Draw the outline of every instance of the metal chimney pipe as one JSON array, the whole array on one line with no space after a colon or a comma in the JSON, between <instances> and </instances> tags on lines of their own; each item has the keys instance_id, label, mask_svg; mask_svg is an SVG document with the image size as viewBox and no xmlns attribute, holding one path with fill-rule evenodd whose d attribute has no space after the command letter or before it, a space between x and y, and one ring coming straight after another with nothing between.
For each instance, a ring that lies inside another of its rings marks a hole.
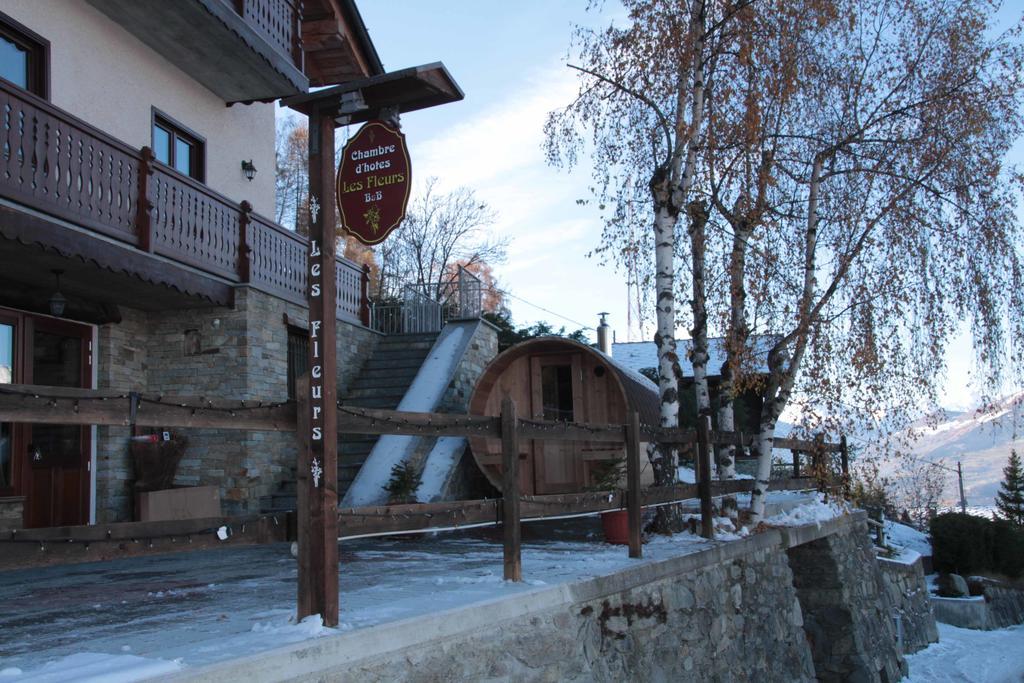
<instances>
[{"instance_id":1,"label":"metal chimney pipe","mask_svg":"<svg viewBox=\"0 0 1024 683\"><path fill-rule=\"evenodd\" d=\"M607 312L599 312L600 320L597 330L598 347L601 352L610 357L612 353L610 330L611 329L606 320Z\"/></svg>"}]
</instances>

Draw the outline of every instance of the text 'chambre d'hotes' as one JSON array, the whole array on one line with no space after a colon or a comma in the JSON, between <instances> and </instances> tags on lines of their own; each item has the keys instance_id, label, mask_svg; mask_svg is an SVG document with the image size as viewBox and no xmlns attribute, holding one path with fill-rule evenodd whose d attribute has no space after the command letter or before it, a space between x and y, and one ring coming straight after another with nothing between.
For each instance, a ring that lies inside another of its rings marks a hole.
<instances>
[{"instance_id":1,"label":"text 'chambre d'hotes'","mask_svg":"<svg viewBox=\"0 0 1024 683\"><path fill-rule=\"evenodd\" d=\"M354 169L357 176L378 171L385 171L391 168L392 160L382 157L396 153L396 145L382 145L366 150L353 150L350 154L351 160L359 162ZM381 188L391 185L404 182L406 178L404 173L396 173L392 174L372 175L353 181L342 181L342 193L356 192L365 190Z\"/></svg>"}]
</instances>

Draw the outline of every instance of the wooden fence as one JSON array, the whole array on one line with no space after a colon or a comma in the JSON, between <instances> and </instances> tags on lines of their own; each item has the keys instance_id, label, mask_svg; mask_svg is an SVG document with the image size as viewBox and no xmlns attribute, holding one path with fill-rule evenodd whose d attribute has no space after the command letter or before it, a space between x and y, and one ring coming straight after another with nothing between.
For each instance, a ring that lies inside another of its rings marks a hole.
<instances>
[{"instance_id":1,"label":"wooden fence","mask_svg":"<svg viewBox=\"0 0 1024 683\"><path fill-rule=\"evenodd\" d=\"M624 509L629 512L630 557L641 557L640 509L700 498L703 535L712 537L712 497L753 490L753 480L711 481L711 446L715 444L751 445L748 435L711 431L708 417L697 431L643 427L634 412L625 425L550 422L518 418L513 402L506 400L501 417L419 413L337 406L339 434L490 437L503 441L504 483L502 498L420 504L375 506L338 509L340 539L500 525L504 532L505 577L521 581L519 522L589 515ZM1 385L0 390L0 421L161 428L169 427L292 432L296 429L298 409L296 402L271 403L166 397L152 394L27 385ZM267 514L169 522L136 522L11 531L0 539L1 544L30 544L42 549L71 544L97 547L95 559L154 547L163 553L175 545L217 545L215 532L226 526L249 542L285 541L289 519ZM527 496L518 492L518 442L523 439L600 441L625 444L627 490ZM640 443L644 441L675 445L697 444L698 483L641 489L639 485ZM840 452L846 473L845 439L836 444L818 440L776 439L775 447L810 453ZM817 485L810 477L773 481L771 489L806 489ZM0 566L11 566L12 556Z\"/></svg>"}]
</instances>

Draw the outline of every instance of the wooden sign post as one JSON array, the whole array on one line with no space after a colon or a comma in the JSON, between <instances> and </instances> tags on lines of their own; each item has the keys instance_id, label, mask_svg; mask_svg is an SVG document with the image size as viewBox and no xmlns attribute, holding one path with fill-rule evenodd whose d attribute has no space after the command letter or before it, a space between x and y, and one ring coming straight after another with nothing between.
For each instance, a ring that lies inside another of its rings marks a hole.
<instances>
[{"instance_id":1,"label":"wooden sign post","mask_svg":"<svg viewBox=\"0 0 1024 683\"><path fill-rule=\"evenodd\" d=\"M297 521L299 556L297 616L299 620L314 614L320 614L326 627L337 626L339 619L338 581L337 449L336 297L334 151L335 129L334 116L317 111L309 115L309 252L308 256L309 356L310 372L307 401L299 402L308 412L300 418L298 469Z\"/></svg>"}]
</instances>

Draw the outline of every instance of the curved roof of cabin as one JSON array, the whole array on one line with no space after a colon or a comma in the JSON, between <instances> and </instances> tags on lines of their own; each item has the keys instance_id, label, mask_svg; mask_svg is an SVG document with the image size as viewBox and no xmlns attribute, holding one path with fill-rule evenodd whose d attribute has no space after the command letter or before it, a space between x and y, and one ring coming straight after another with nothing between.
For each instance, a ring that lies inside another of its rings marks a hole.
<instances>
[{"instance_id":1,"label":"curved roof of cabin","mask_svg":"<svg viewBox=\"0 0 1024 683\"><path fill-rule=\"evenodd\" d=\"M638 411L641 425L656 427L660 424L660 399L657 385L645 376L616 362L598 349L564 337L552 336L542 336L519 343L507 349L492 360L477 380L469 405L469 413L481 414L487 399L487 394L479 394L479 387L489 379L491 388L495 385L497 377L509 367L515 360L535 354L564 353L578 352L593 358L607 367L618 383L630 409Z\"/></svg>"}]
</instances>

